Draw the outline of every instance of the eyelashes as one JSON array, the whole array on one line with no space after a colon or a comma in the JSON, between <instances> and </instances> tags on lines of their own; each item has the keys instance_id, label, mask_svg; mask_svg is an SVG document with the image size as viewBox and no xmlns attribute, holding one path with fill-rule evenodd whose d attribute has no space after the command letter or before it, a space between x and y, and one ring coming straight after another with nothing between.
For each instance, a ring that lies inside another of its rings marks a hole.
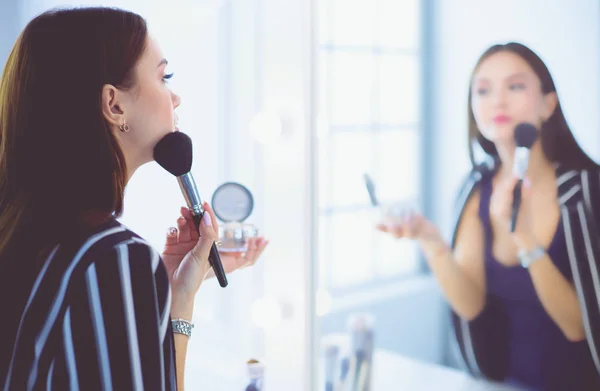
<instances>
[{"instance_id":1,"label":"eyelashes","mask_svg":"<svg viewBox=\"0 0 600 391\"><path fill-rule=\"evenodd\" d=\"M509 90L512 91L526 90L526 85L523 83L514 83L509 86ZM490 89L485 87L476 88L474 92L478 95L481 96L487 95L489 93Z\"/></svg>"}]
</instances>

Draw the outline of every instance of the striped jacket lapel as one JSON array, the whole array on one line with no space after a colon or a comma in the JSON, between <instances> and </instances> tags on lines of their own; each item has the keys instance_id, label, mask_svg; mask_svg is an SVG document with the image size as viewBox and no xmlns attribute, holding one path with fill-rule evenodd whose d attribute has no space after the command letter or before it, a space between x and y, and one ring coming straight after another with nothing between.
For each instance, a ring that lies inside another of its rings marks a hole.
<instances>
[{"instance_id":1,"label":"striped jacket lapel","mask_svg":"<svg viewBox=\"0 0 600 391\"><path fill-rule=\"evenodd\" d=\"M596 369L600 372L600 276L598 272L600 267L600 262L598 219L599 206L595 200L600 200L600 182L599 173L593 173L589 171L568 171L559 169L559 198L570 265L573 275L573 280L582 311L585 334Z\"/></svg>"}]
</instances>

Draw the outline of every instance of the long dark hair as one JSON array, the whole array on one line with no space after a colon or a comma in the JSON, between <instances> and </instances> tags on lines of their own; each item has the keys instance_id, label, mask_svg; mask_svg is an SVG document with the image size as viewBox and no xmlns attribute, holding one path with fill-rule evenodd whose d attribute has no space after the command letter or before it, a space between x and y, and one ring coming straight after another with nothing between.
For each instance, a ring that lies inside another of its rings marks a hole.
<instances>
[{"instance_id":1,"label":"long dark hair","mask_svg":"<svg viewBox=\"0 0 600 391\"><path fill-rule=\"evenodd\" d=\"M493 143L484 137L476 124L471 104L473 78L479 67L488 57L500 52L508 52L516 54L528 63L540 80L543 94L556 93L556 88L549 70L539 56L523 44L512 42L505 44L495 45L486 50L479 59L471 76L469 87L468 116L468 129L469 153L471 162L474 167L478 164L475 159L473 147L475 142L479 144L485 153L495 160L499 159L497 151ZM540 140L544 154L550 161L563 164L572 169L580 170L597 168L598 166L581 148L576 141L567 123L559 100L556 107L550 118L542 124Z\"/></svg>"},{"instance_id":2,"label":"long dark hair","mask_svg":"<svg viewBox=\"0 0 600 391\"><path fill-rule=\"evenodd\" d=\"M145 20L137 14L111 8L76 8L51 10L38 16L29 23L20 35L9 56L0 83L0 257L12 243L43 248L57 241L58 237L79 223L83 215L91 211L102 221L121 214L127 173L124 156L101 111L102 88L106 83L127 91L135 86L134 68L146 48L147 28Z\"/></svg>"}]
</instances>

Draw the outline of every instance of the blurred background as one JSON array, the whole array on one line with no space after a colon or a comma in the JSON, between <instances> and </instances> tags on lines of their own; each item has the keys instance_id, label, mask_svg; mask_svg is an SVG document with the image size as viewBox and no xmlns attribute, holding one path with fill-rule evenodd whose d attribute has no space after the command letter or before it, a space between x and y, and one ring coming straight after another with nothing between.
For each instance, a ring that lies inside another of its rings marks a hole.
<instances>
[{"instance_id":1,"label":"blurred background","mask_svg":"<svg viewBox=\"0 0 600 391\"><path fill-rule=\"evenodd\" d=\"M598 161L600 157L600 2L595 0L198 0L117 0L104 2L77 0L0 0L0 59L3 64L19 32L36 14L55 6L106 5L130 9L145 17L169 61L172 89L182 97L179 128L193 137L195 148L194 171L201 195L208 201L219 184L234 180L250 188L256 203L249 221L272 241L258 265L232 274L226 290L210 280L198 294L194 319L196 326L187 361L187 389L243 390L246 360L254 357L266 363L266 390L320 390L319 369L322 336L346 331L349 315L366 312L374 318L376 348L397 355L442 366L458 367L450 332L448 310L415 245L385 237L374 230L379 214L370 204L362 176L369 172L383 201L406 201L416 206L450 237L453 203L459 184L470 168L467 150L467 98L470 74L479 55L490 45L514 40L526 44L540 55L552 72L565 114L580 144ZM154 163L141 168L128 186L123 222L161 250L167 227L174 225L184 201L173 178Z\"/></svg>"}]
</instances>

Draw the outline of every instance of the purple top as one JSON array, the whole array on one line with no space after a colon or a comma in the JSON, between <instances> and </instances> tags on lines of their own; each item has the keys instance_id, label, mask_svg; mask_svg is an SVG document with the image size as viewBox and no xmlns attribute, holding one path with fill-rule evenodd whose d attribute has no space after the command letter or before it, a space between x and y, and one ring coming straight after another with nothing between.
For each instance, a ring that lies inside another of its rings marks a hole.
<instances>
[{"instance_id":1,"label":"purple top","mask_svg":"<svg viewBox=\"0 0 600 391\"><path fill-rule=\"evenodd\" d=\"M546 312L536 292L529 271L519 265L507 267L497 261L492 253L493 235L489 214L493 174L484 177L481 182L479 215L485 232L485 251L484 256L487 292L499 299L507 316L509 325L508 368L506 380L509 383L524 385L534 390L600 390L600 381L595 371L591 355L586 341L571 343ZM546 250L555 265L568 281L573 281L567 251L562 219L550 244Z\"/></svg>"}]
</instances>

